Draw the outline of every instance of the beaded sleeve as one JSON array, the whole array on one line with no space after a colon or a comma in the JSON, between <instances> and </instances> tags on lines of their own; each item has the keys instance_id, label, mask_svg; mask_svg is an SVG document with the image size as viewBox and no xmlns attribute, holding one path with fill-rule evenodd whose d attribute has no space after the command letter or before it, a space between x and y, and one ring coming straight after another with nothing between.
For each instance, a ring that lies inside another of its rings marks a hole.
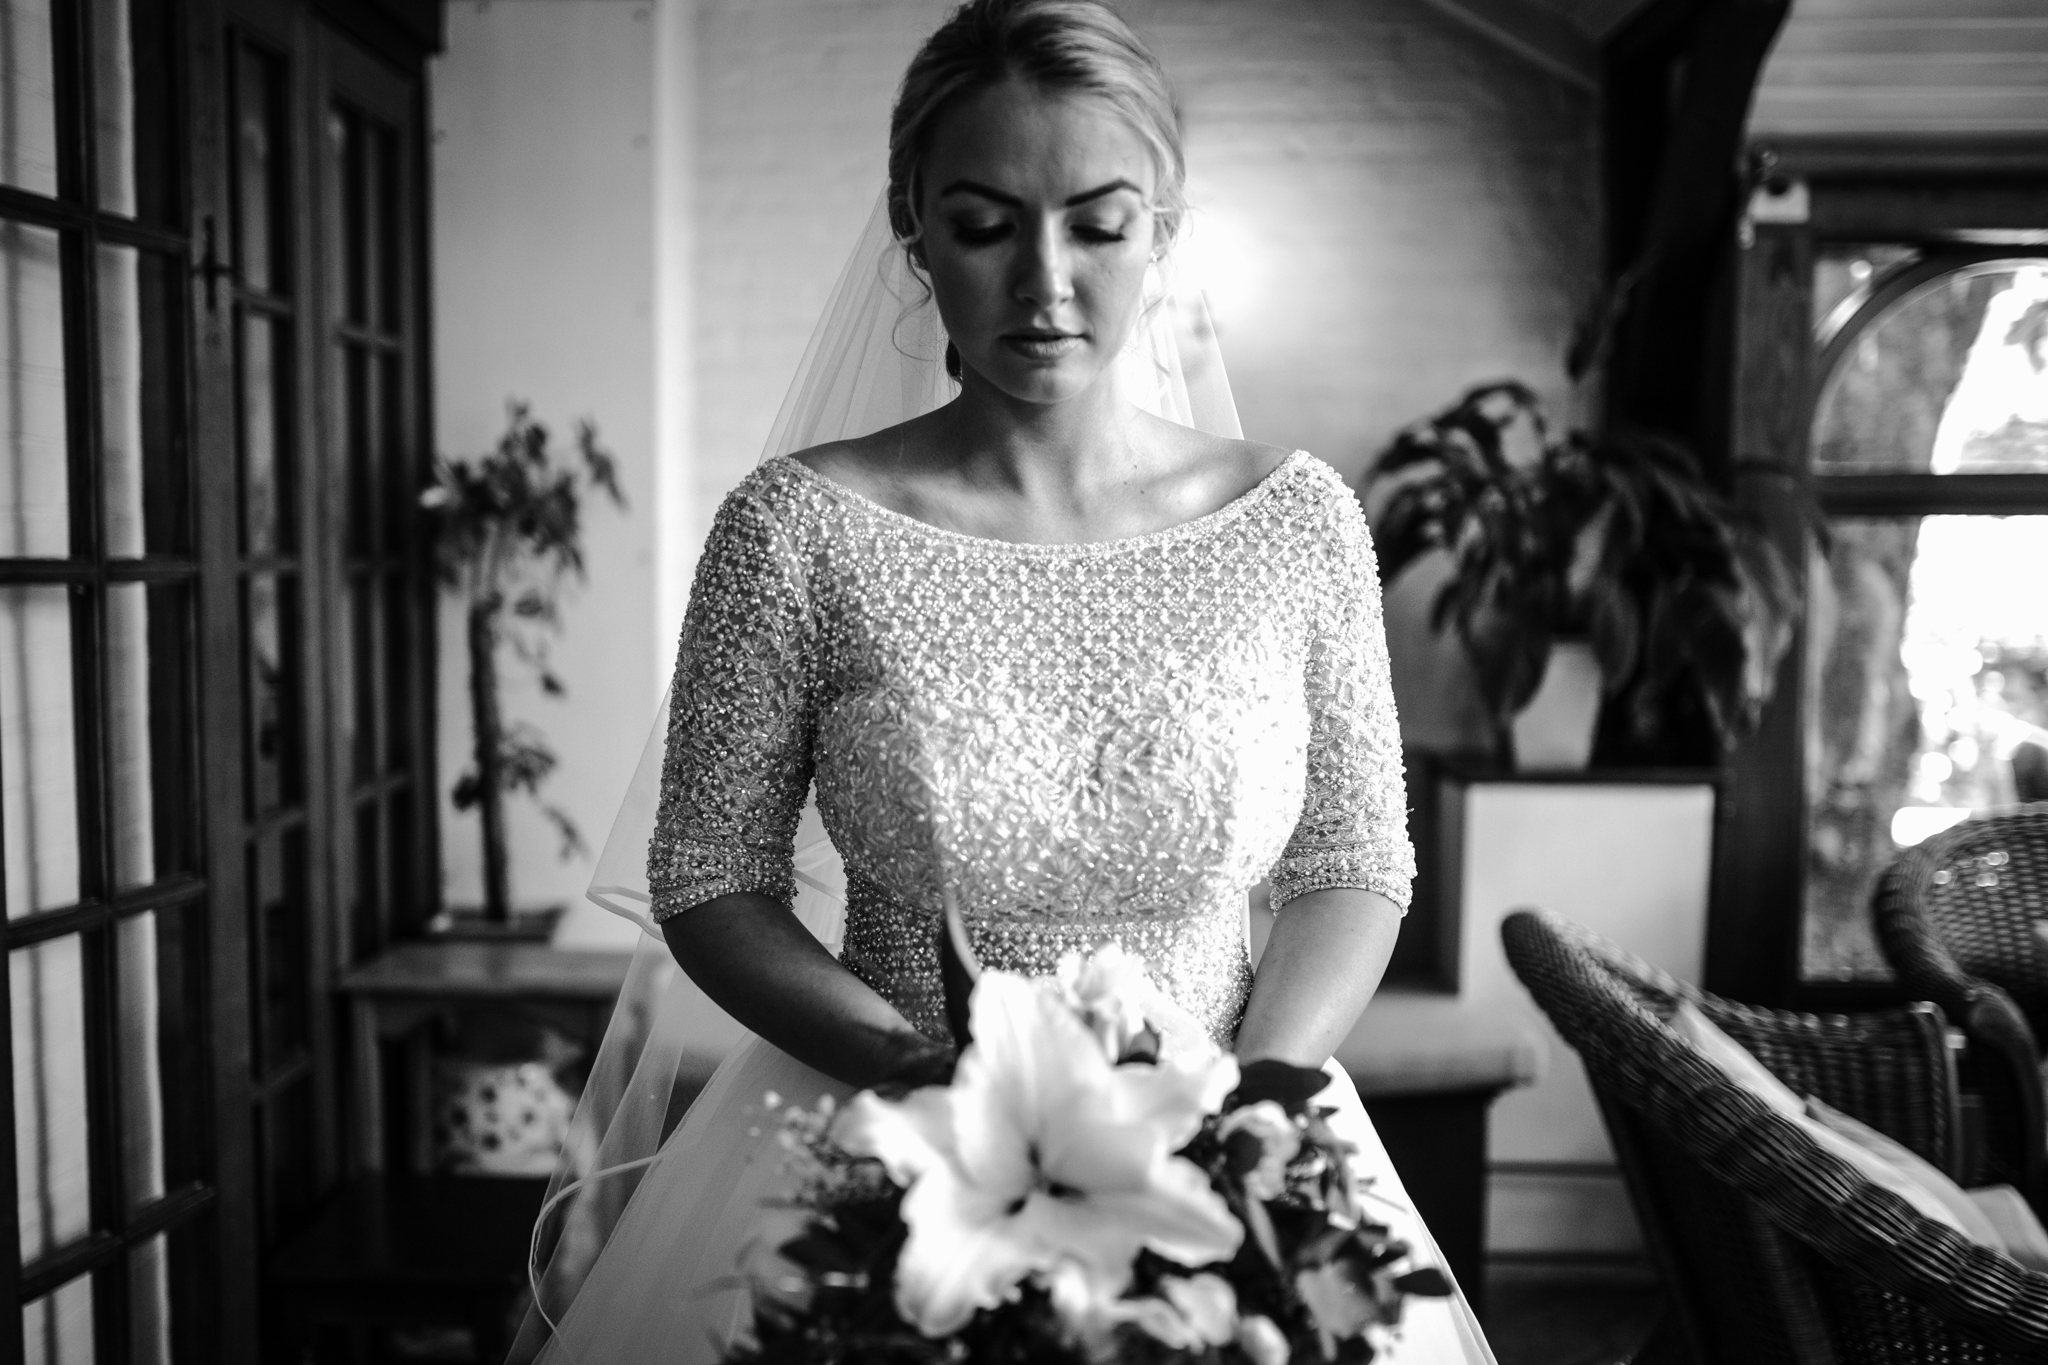
<instances>
[{"instance_id":1,"label":"beaded sleeve","mask_svg":"<svg viewBox=\"0 0 2048 1365\"><path fill-rule=\"evenodd\" d=\"M803 574L779 522L750 486L741 488L721 505L698 567L681 633L656 828L649 845L648 879L657 922L722 895L752 891L789 903L794 895L791 846L812 776L814 629Z\"/></svg>"},{"instance_id":2,"label":"beaded sleeve","mask_svg":"<svg viewBox=\"0 0 2048 1365\"><path fill-rule=\"evenodd\" d=\"M1272 907L1313 891L1338 887L1367 889L1383 895L1405 914L1411 900L1414 858L1406 827L1406 801L1400 741L1383 623L1381 592L1369 529L1355 499L1331 473L1337 496L1326 501L1317 590L1321 598L1309 644L1304 683L1310 722L1304 809L1286 849L1270 873Z\"/></svg>"}]
</instances>

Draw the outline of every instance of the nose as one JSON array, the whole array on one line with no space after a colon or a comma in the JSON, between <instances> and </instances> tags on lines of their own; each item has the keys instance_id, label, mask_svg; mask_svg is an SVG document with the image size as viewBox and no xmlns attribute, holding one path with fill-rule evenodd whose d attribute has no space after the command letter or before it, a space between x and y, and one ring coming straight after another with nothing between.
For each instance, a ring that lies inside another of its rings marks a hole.
<instances>
[{"instance_id":1,"label":"nose","mask_svg":"<svg viewBox=\"0 0 2048 1365\"><path fill-rule=\"evenodd\" d=\"M1039 310L1051 310L1067 302L1073 295L1071 262L1067 246L1057 223L1042 220L1033 232L1024 234L1015 290L1015 297Z\"/></svg>"}]
</instances>

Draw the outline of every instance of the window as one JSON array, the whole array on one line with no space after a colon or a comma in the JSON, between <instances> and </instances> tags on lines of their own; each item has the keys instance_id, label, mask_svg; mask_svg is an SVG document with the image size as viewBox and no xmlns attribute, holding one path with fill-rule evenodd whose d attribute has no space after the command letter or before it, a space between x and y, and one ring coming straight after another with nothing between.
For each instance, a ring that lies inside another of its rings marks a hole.
<instances>
[{"instance_id":1,"label":"window","mask_svg":"<svg viewBox=\"0 0 2048 1365\"><path fill-rule=\"evenodd\" d=\"M1805 666L1807 820L1803 975L1837 980L1883 973L1867 910L1878 874L1897 852L1981 808L2048 798L2048 540L2048 254L1946 245L1827 243L1814 254L1814 289L1820 353L1810 441L1814 492L1830 523L1828 545L1809 571Z\"/></svg>"},{"instance_id":2,"label":"window","mask_svg":"<svg viewBox=\"0 0 2048 1365\"><path fill-rule=\"evenodd\" d=\"M0 843L11 1083L0 1179L13 1181L16 1245L0 1273L11 1284L0 1325L31 1360L156 1362L203 1353L207 1269L214 1263L217 1174L209 1151L211 1068L206 1047L208 887L201 874L196 641L198 573L186 405L188 244L175 228L183 215L175 149L178 62L168 6L111 1L0 0L0 743Z\"/></svg>"},{"instance_id":3,"label":"window","mask_svg":"<svg viewBox=\"0 0 2048 1365\"><path fill-rule=\"evenodd\" d=\"M420 96L425 41L367 4L253 0L0 0L0 909L10 1084L0 1088L0 1182L13 1182L13 1247L0 1247L0 1360L122 1365L257 1359L260 1249L289 1237L347 1167L345 1045L331 993L336 971L432 913L430 582L415 506L425 458ZM380 44L374 55L333 24Z\"/></svg>"},{"instance_id":4,"label":"window","mask_svg":"<svg viewBox=\"0 0 2048 1365\"><path fill-rule=\"evenodd\" d=\"M2034 793L2048 599L2028 591L2048 553L2048 361L2041 328L2048 315L2048 159L2036 149L1992 151L1977 143L1786 142L1756 153L1785 183L1743 233L1733 283L1730 432L1739 495L1804 571L1808 610L1757 735L1733 755L1717 848L1705 970L1709 988L1740 999L1810 1008L1859 1008L1892 994L1870 918L1869 892L1890 859L1958 814ZM1823 535L1788 489L1810 490Z\"/></svg>"}]
</instances>

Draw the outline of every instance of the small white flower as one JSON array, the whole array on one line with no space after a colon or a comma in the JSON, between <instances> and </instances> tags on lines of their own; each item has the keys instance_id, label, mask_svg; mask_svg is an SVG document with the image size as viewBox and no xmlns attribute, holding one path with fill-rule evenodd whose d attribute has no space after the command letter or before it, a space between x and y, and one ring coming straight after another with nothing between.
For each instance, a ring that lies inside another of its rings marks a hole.
<instances>
[{"instance_id":1,"label":"small white flower","mask_svg":"<svg viewBox=\"0 0 2048 1365\"><path fill-rule=\"evenodd\" d=\"M1141 960L1115 943L1106 943L1085 957L1078 953L1064 954L1057 965L1056 979L1062 1000L1081 1018L1113 1064L1123 1059L1147 1032L1158 1038L1161 1057L1217 1049L1199 1023L1151 980Z\"/></svg>"},{"instance_id":2,"label":"small white flower","mask_svg":"<svg viewBox=\"0 0 2048 1365\"><path fill-rule=\"evenodd\" d=\"M453 499L448 489L444 485L435 484L423 489L419 495L419 505L424 509L437 510L450 504Z\"/></svg>"},{"instance_id":3,"label":"small white flower","mask_svg":"<svg viewBox=\"0 0 2048 1365\"><path fill-rule=\"evenodd\" d=\"M1218 1346L1230 1343L1236 1337L1237 1303L1232 1286L1218 1275L1205 1273L1188 1278L1162 1277L1161 1288L1166 1298L1184 1319L1194 1338L1190 1345Z\"/></svg>"},{"instance_id":4,"label":"small white flower","mask_svg":"<svg viewBox=\"0 0 2048 1365\"><path fill-rule=\"evenodd\" d=\"M1248 1132L1260 1141L1262 1153L1259 1162L1245 1177L1246 1190L1251 1196L1263 1201L1276 1200L1284 1191L1287 1168L1301 1149L1301 1136L1293 1120L1277 1102L1266 1100L1239 1108L1224 1117L1218 1131L1226 1141L1237 1132Z\"/></svg>"},{"instance_id":5,"label":"small white flower","mask_svg":"<svg viewBox=\"0 0 2048 1365\"><path fill-rule=\"evenodd\" d=\"M1189 1277L1165 1276L1160 1281L1161 1296L1119 1297L1105 1295L1078 1265L1068 1262L1039 1277L1046 1286L1057 1316L1092 1359L1107 1362L1117 1359L1115 1332L1131 1324L1172 1350L1193 1351L1231 1343L1239 1337L1235 1290L1221 1277L1207 1273Z\"/></svg>"},{"instance_id":6,"label":"small white flower","mask_svg":"<svg viewBox=\"0 0 2048 1365\"><path fill-rule=\"evenodd\" d=\"M1290 1348L1286 1337L1271 1319L1263 1315L1252 1315L1239 1320L1236 1341L1241 1350L1249 1357L1253 1365L1289 1365Z\"/></svg>"}]
</instances>

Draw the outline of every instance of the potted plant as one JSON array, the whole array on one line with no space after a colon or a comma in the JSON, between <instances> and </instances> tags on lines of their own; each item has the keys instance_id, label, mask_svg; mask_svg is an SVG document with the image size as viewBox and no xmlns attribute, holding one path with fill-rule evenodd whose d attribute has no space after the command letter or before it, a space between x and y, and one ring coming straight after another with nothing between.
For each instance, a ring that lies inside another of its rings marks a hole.
<instances>
[{"instance_id":1,"label":"potted plant","mask_svg":"<svg viewBox=\"0 0 2048 1365\"><path fill-rule=\"evenodd\" d=\"M599 490L623 510L613 457L600 445L594 425L579 421L574 439L579 463L557 462L546 427L532 420L525 402L509 402L509 427L490 453L471 459L436 459L433 482L420 497L434 519L434 550L438 576L465 606L473 758L451 793L457 809L477 808L481 819L485 900L481 917L487 932L503 932L512 926L504 816L505 795L520 790L533 797L558 760L540 731L529 723L506 721L502 705L500 651L507 648L520 664L532 670L544 694L560 698L566 691L550 665L549 642L561 629L560 598L567 581L585 577L580 515L586 493ZM541 809L561 835L563 858L573 856L583 847L578 830L565 811L544 802Z\"/></svg>"},{"instance_id":2,"label":"potted plant","mask_svg":"<svg viewBox=\"0 0 2048 1365\"><path fill-rule=\"evenodd\" d=\"M1442 550L1454 569L1432 604L1431 627L1454 630L1471 662L1502 759L1516 758L1516 721L1567 663L1577 645L1588 682L1597 665L1598 690L1582 701L1584 733L1577 765L1553 751L1547 766L1584 766L1596 713L1603 704L1634 752L1658 753L1676 715L1695 716L1723 752L1756 726L1799 612L1790 568L1774 545L1703 479L1695 458L1678 442L1652 432L1622 428L1552 437L1533 392L1517 382L1497 382L1476 387L1451 407L1400 433L1369 469L1363 491L1381 506L1375 533L1382 581L1389 584L1424 554Z\"/></svg>"}]
</instances>

